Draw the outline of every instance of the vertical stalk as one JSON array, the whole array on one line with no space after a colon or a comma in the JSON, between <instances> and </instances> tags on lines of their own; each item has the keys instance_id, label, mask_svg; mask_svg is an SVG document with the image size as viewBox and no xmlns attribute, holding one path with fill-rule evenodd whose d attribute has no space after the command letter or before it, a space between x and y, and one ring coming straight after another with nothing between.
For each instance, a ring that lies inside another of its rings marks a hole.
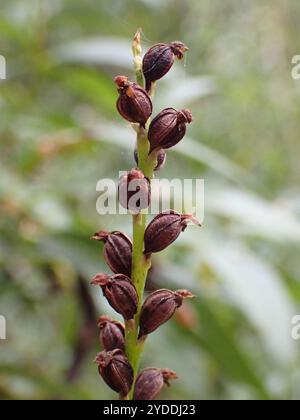
<instances>
[{"instance_id":1,"label":"vertical stalk","mask_svg":"<svg viewBox=\"0 0 300 420\"><path fill-rule=\"evenodd\" d=\"M134 320L127 321L125 324L125 335L126 353L134 371L134 380L132 388L128 396L129 400L133 398L133 390L139 367L139 364L144 342L138 340L138 332L140 312L141 310L146 279L151 263L150 259L146 258L143 252L144 248L144 236L147 220L147 216L143 211L138 214L132 216L133 228L133 243L132 266L132 280L136 288L139 300L137 313ZM150 181L153 176L153 171L155 164L153 159L149 159L148 155L149 151L149 143L147 135L147 128L139 127L137 138L137 145L139 168ZM142 65L140 37L140 30L138 30L133 40L132 48L134 59L134 66L137 83L143 87L144 81L142 70Z\"/></svg>"}]
</instances>

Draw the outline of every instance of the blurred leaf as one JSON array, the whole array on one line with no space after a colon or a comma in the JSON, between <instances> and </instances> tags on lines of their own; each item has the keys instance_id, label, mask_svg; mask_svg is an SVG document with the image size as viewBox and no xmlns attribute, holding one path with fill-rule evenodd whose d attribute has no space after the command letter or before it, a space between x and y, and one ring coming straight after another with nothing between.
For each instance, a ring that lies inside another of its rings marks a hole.
<instances>
[{"instance_id":1,"label":"blurred leaf","mask_svg":"<svg viewBox=\"0 0 300 420\"><path fill-rule=\"evenodd\" d=\"M105 77L98 71L83 69L68 69L66 78L64 74L63 84L64 82L68 88L76 94L83 100L94 104L98 107L102 107L110 115L115 109L115 103L116 101L114 92L112 90L112 80Z\"/></svg>"},{"instance_id":2,"label":"blurred leaf","mask_svg":"<svg viewBox=\"0 0 300 420\"><path fill-rule=\"evenodd\" d=\"M65 258L71 261L74 266L79 273L86 278L90 278L101 269L104 263L101 257L101 246L90 241L84 240L78 236L69 234L64 235L55 235L41 238L40 245L42 252L49 258Z\"/></svg>"},{"instance_id":3,"label":"blurred leaf","mask_svg":"<svg viewBox=\"0 0 300 420\"><path fill-rule=\"evenodd\" d=\"M246 190L240 190L232 188L224 187L221 189L215 189L207 194L206 199L206 204L211 211L221 216L225 216L244 224L245 228L240 231L250 235L257 235L266 237L279 242L290 241L294 241L299 242L300 238L300 221L293 212L286 208L278 202L268 202L254 193Z\"/></svg>"},{"instance_id":4,"label":"blurred leaf","mask_svg":"<svg viewBox=\"0 0 300 420\"><path fill-rule=\"evenodd\" d=\"M260 398L269 399L270 396L258 372L254 362L238 344L235 339L222 325L211 309L208 301L200 296L197 296L197 302L196 307L199 315L200 329L187 330L183 333L203 348L210 356L214 358L224 372L226 376L239 382L247 384L255 389Z\"/></svg>"},{"instance_id":5,"label":"blurred leaf","mask_svg":"<svg viewBox=\"0 0 300 420\"><path fill-rule=\"evenodd\" d=\"M131 45L127 39L108 37L88 37L84 39L80 39L57 46L50 51L61 63L68 62L74 62L87 64L106 65L111 65L121 67L132 70Z\"/></svg>"},{"instance_id":6,"label":"blurred leaf","mask_svg":"<svg viewBox=\"0 0 300 420\"><path fill-rule=\"evenodd\" d=\"M205 245L197 253L202 261L206 262L222 282L221 286L226 297L236 305L248 318L259 332L260 337L269 353L270 357L284 365L294 361L295 353L295 343L290 337L290 325L292 316L295 312L281 279L275 269L248 249L240 242L227 239L226 246L220 245L223 241L219 238L213 241L206 238Z\"/></svg>"},{"instance_id":7,"label":"blurred leaf","mask_svg":"<svg viewBox=\"0 0 300 420\"><path fill-rule=\"evenodd\" d=\"M206 165L216 172L221 174L226 178L240 182L241 178L244 174L243 170L228 159L217 152L193 139L186 137L182 142L178 144L178 147L174 148L174 152L185 156L199 163ZM91 136L101 142L108 142L124 148L132 148L135 142L135 135L129 126L126 130L126 128L116 124L112 125L106 122L101 124L91 123L85 120L85 128L90 132Z\"/></svg>"},{"instance_id":8,"label":"blurred leaf","mask_svg":"<svg viewBox=\"0 0 300 420\"><path fill-rule=\"evenodd\" d=\"M52 380L48 374L46 375L42 372L31 365L10 365L0 364L0 374L3 375L15 377L23 377L31 381L36 384L42 389L45 394L50 396L55 399L89 399L88 393L76 386L69 384L68 385L62 384Z\"/></svg>"},{"instance_id":9,"label":"blurred leaf","mask_svg":"<svg viewBox=\"0 0 300 420\"><path fill-rule=\"evenodd\" d=\"M217 88L214 78L207 76L201 76L193 77L176 69L177 71L174 70L165 81L160 82L159 89L157 89L157 94L155 99L159 104L161 108L169 107L172 103L172 107L179 108L185 106L191 102L198 100L208 95L215 94L217 93ZM176 82L181 79L181 83Z\"/></svg>"}]
</instances>

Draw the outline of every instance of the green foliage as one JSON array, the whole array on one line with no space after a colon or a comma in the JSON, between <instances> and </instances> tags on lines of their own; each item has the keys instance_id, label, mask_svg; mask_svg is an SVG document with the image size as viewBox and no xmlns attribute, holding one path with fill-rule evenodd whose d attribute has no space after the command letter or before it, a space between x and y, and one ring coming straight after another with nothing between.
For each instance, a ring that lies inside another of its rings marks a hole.
<instances>
[{"instance_id":1,"label":"green foliage","mask_svg":"<svg viewBox=\"0 0 300 420\"><path fill-rule=\"evenodd\" d=\"M297 311L300 299L299 277L300 208L299 203L299 82L291 78L291 58L298 53L300 3L293 1L239 2L128 0L111 2L91 0L83 2L76 0L44 1L2 0L1 5L0 32L2 44L0 52L7 60L7 80L0 82L0 234L0 313L7 318L7 341L0 341L0 398L114 398L102 382L92 361L99 348L94 320L107 308L98 291L89 286L90 276L104 269L100 246L87 240L96 229L112 227L129 232L129 217L99 216L95 210L97 181L104 177L118 178L118 171L134 166L132 152L136 138L115 112L116 91L111 77L124 73L133 77L130 40L136 29L142 27L144 49L159 41L181 40L191 48L184 63L177 63L160 86L155 105L155 113L165 106L190 107L196 121L189 127L188 138L170 152L162 176L205 178L205 217L203 230L190 229L171 247L156 258L155 282L174 287L189 287L200 297L184 310L197 320L186 324L179 316L150 337L143 364L164 366L177 370L181 379L165 392L165 398L299 398L299 344L291 339L291 318ZM160 353L153 351L159 342Z\"/></svg>"}]
</instances>

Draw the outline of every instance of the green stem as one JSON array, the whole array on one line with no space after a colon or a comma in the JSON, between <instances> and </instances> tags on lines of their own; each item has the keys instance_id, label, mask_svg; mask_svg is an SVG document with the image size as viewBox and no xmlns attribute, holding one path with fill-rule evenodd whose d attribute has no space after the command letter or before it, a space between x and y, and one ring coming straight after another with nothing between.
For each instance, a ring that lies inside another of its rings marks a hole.
<instances>
[{"instance_id":1,"label":"green stem","mask_svg":"<svg viewBox=\"0 0 300 420\"><path fill-rule=\"evenodd\" d=\"M144 79L142 69L142 59L141 36L141 29L139 28L136 32L136 33L133 39L132 45L133 61L136 78L137 83L141 86L144 87Z\"/></svg>"},{"instance_id":2,"label":"green stem","mask_svg":"<svg viewBox=\"0 0 300 420\"><path fill-rule=\"evenodd\" d=\"M147 215L143 212L132 216L133 224L133 243L132 266L132 272L131 277L137 291L138 297L138 309L134 320L130 320L125 323L125 332L126 354L133 369L134 373L134 382L131 390L128 396L128 400L133 398L134 385L138 372L141 355L144 344L144 340L138 340L139 322L140 314L143 301L144 290L148 272L151 265L150 259L145 257L144 252L144 236L147 220ZM147 124L146 129L140 127L137 136L137 145L139 168L150 181L153 176L153 171L156 161L156 157L149 159L149 143L147 135ZM134 38L133 45L134 64L137 83L144 87L144 81L141 66L141 58L140 31L138 30Z\"/></svg>"},{"instance_id":3,"label":"green stem","mask_svg":"<svg viewBox=\"0 0 300 420\"><path fill-rule=\"evenodd\" d=\"M144 290L148 271L151 265L150 259L145 257L144 252L144 236L147 220L146 214L141 212L141 213L132 216L133 224L133 243L132 266L132 280L136 288L138 296L138 309L134 320L127 321L125 326L126 352L128 358L133 368L134 374L134 384L138 372L140 359L144 343L138 340L138 333L140 312L142 307ZM150 180L153 172L152 168L153 166L152 161L148 161L148 141L145 137L144 131L142 128L142 135L138 134L137 142L139 162L139 167ZM129 395L129 399L132 399L134 385Z\"/></svg>"}]
</instances>

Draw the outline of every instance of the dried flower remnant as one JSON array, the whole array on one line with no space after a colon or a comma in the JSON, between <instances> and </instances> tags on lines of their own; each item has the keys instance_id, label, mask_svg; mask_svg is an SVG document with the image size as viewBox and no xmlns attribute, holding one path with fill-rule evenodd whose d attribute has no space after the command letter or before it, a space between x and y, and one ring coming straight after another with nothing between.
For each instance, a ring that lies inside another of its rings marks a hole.
<instances>
[{"instance_id":1,"label":"dried flower remnant","mask_svg":"<svg viewBox=\"0 0 300 420\"><path fill-rule=\"evenodd\" d=\"M132 252L132 242L130 238L125 234L119 231L114 231L110 233L102 230L96 233L92 236L92 239L104 242L104 247L103 251L105 260L110 269L116 274L120 273L125 275L129 277L131 276Z\"/></svg>"},{"instance_id":2,"label":"dried flower remnant","mask_svg":"<svg viewBox=\"0 0 300 420\"><path fill-rule=\"evenodd\" d=\"M145 90L140 86L134 82L130 82L126 76L116 76L115 81L116 85L117 83L119 95L117 102L117 108L121 116L125 119L133 123L139 123L144 127L147 121L152 113L152 103L150 98Z\"/></svg>"},{"instance_id":3,"label":"dried flower remnant","mask_svg":"<svg viewBox=\"0 0 300 420\"><path fill-rule=\"evenodd\" d=\"M159 214L150 222L145 231L144 241L145 243L145 254L157 252L161 251L167 247L176 240L180 233L184 231L187 226L189 222L191 222L199 226L202 226L200 224L194 216L190 214L180 214L172 210L168 210Z\"/></svg>"},{"instance_id":4,"label":"dried flower remnant","mask_svg":"<svg viewBox=\"0 0 300 420\"><path fill-rule=\"evenodd\" d=\"M184 136L186 132L186 124L191 123L192 121L192 115L189 110L185 109L178 111L173 108L166 108L159 113L151 122L149 128L148 134L148 138L150 143L150 153L156 149L167 149L172 147L178 143Z\"/></svg>"},{"instance_id":5,"label":"dried flower remnant","mask_svg":"<svg viewBox=\"0 0 300 420\"><path fill-rule=\"evenodd\" d=\"M166 289L162 289L154 292L149 295L146 299L142 307L140 318L140 328L139 337L146 335L154 331L159 327L170 319L178 308L182 305L183 299L188 298L193 298L194 296L192 293L184 289L173 292L173 291Z\"/></svg>"},{"instance_id":6,"label":"dried flower remnant","mask_svg":"<svg viewBox=\"0 0 300 420\"><path fill-rule=\"evenodd\" d=\"M123 351L119 349L117 349L110 351L103 351L99 353L96 357L95 361L98 365L98 369L99 373L110 388L117 392L122 396L126 396L130 390L133 383L133 370L128 360Z\"/></svg>"},{"instance_id":7,"label":"dried flower remnant","mask_svg":"<svg viewBox=\"0 0 300 420\"><path fill-rule=\"evenodd\" d=\"M182 42L178 41L174 41L169 44L159 43L151 47L146 53L143 59L143 66L142 68L146 83L146 90L149 91L151 90L151 84L157 80L161 79L168 72L172 66L176 56L178 59L182 59L184 53L189 49Z\"/></svg>"},{"instance_id":8,"label":"dried flower remnant","mask_svg":"<svg viewBox=\"0 0 300 420\"><path fill-rule=\"evenodd\" d=\"M158 396L162 389L165 384L169 387L169 380L177 379L178 377L176 373L172 370L165 368L157 368L147 368L141 371L137 378L135 385L134 396L134 400L154 400Z\"/></svg>"},{"instance_id":9,"label":"dried flower remnant","mask_svg":"<svg viewBox=\"0 0 300 420\"><path fill-rule=\"evenodd\" d=\"M158 152L156 157L157 161L154 171L158 171L164 167L166 160L166 152L162 149L161 148ZM135 148L134 153L134 158L137 165L138 165L138 155L137 148Z\"/></svg>"},{"instance_id":10,"label":"dried flower remnant","mask_svg":"<svg viewBox=\"0 0 300 420\"><path fill-rule=\"evenodd\" d=\"M101 316L98 321L98 326L100 330L99 338L103 348L107 351L118 349L125 350L125 329L124 325L120 322L112 319L107 316Z\"/></svg>"},{"instance_id":11,"label":"dried flower remnant","mask_svg":"<svg viewBox=\"0 0 300 420\"><path fill-rule=\"evenodd\" d=\"M91 283L95 285L99 285L101 287L103 294L106 298L111 306L119 313L123 316L126 321L133 318L137 310L138 299L136 289L132 282L130 278L122 274L109 275L100 273L94 276Z\"/></svg>"},{"instance_id":12,"label":"dried flower remnant","mask_svg":"<svg viewBox=\"0 0 300 420\"><path fill-rule=\"evenodd\" d=\"M145 177L141 170L133 169L121 177L119 182L118 189L118 198L121 205L125 208L130 210L134 214L138 214L141 210L146 208L150 205L150 201L151 189L149 179Z\"/></svg>"}]
</instances>

